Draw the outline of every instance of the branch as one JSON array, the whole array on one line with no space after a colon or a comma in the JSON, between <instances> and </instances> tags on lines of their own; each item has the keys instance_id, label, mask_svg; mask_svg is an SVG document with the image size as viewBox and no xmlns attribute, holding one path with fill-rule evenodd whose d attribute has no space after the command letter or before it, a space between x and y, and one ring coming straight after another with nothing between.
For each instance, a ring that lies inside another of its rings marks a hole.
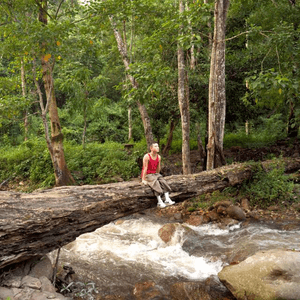
<instances>
[{"instance_id":1,"label":"branch","mask_svg":"<svg viewBox=\"0 0 300 300\"><path fill-rule=\"evenodd\" d=\"M44 9L38 1L39 0L35 0L35 1L37 5L42 11L46 13L47 16L51 19L53 19L51 15L49 14L47 10Z\"/></svg>"},{"instance_id":2,"label":"branch","mask_svg":"<svg viewBox=\"0 0 300 300\"><path fill-rule=\"evenodd\" d=\"M244 34L250 33L252 31L247 31L245 32L239 33L239 34L230 38L225 39L225 41L228 41L238 37L239 36L243 35Z\"/></svg>"},{"instance_id":3,"label":"branch","mask_svg":"<svg viewBox=\"0 0 300 300\"><path fill-rule=\"evenodd\" d=\"M225 41L228 41L238 37L244 34L247 34L252 32L254 31L249 30L251 31L246 31L238 34L235 36L225 39ZM270 31L261 31L258 33L268 38L269 37L265 34L263 33L266 32L272 32Z\"/></svg>"},{"instance_id":4,"label":"branch","mask_svg":"<svg viewBox=\"0 0 300 300\"><path fill-rule=\"evenodd\" d=\"M64 1L65 0L61 0L61 2L60 2L55 15L55 19L57 19L57 16L59 12L61 6Z\"/></svg>"}]
</instances>

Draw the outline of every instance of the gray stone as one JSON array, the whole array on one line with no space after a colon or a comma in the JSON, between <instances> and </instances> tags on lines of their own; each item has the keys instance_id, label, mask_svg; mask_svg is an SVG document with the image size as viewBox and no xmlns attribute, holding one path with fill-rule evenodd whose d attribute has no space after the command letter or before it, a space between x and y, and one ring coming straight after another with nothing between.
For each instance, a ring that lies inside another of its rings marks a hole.
<instances>
[{"instance_id":1,"label":"gray stone","mask_svg":"<svg viewBox=\"0 0 300 300\"><path fill-rule=\"evenodd\" d=\"M39 279L41 283L42 284L41 289L44 293L44 291L55 293L56 292L55 288L52 284L50 280L45 276L40 277Z\"/></svg>"},{"instance_id":2,"label":"gray stone","mask_svg":"<svg viewBox=\"0 0 300 300\"><path fill-rule=\"evenodd\" d=\"M52 264L48 256L44 256L35 263L28 275L29 275L32 277L38 278L42 276L46 276L49 280L51 280L53 276L53 269Z\"/></svg>"},{"instance_id":3,"label":"gray stone","mask_svg":"<svg viewBox=\"0 0 300 300\"><path fill-rule=\"evenodd\" d=\"M19 288L21 285L22 277L20 276L14 276L16 277L12 277L4 281L3 281L2 285L7 287L14 288Z\"/></svg>"},{"instance_id":4,"label":"gray stone","mask_svg":"<svg viewBox=\"0 0 300 300\"><path fill-rule=\"evenodd\" d=\"M226 210L226 211L229 216L230 217L237 220L242 221L246 219L246 215L243 210L239 207L234 205L229 206Z\"/></svg>"},{"instance_id":5,"label":"gray stone","mask_svg":"<svg viewBox=\"0 0 300 300\"><path fill-rule=\"evenodd\" d=\"M300 252L277 249L274 250L262 251L255 254L239 264L227 266L218 274L220 280L232 293L238 300L250 299L263 300L270 300L281 299L292 300L299 299L300 291Z\"/></svg>"},{"instance_id":6,"label":"gray stone","mask_svg":"<svg viewBox=\"0 0 300 300\"><path fill-rule=\"evenodd\" d=\"M24 287L26 288L21 289L20 293L19 293L16 295L14 297L15 300L30 300L31 296L36 290L32 289L28 287Z\"/></svg>"},{"instance_id":7,"label":"gray stone","mask_svg":"<svg viewBox=\"0 0 300 300\"><path fill-rule=\"evenodd\" d=\"M0 299L2 300L6 300L9 296L11 300L14 300L14 295L12 290L8 288L4 287L0 287Z\"/></svg>"},{"instance_id":8,"label":"gray stone","mask_svg":"<svg viewBox=\"0 0 300 300\"><path fill-rule=\"evenodd\" d=\"M28 287L34 289L40 289L42 285L40 280L37 278L32 277L28 275L26 276L22 279L22 287Z\"/></svg>"}]
</instances>

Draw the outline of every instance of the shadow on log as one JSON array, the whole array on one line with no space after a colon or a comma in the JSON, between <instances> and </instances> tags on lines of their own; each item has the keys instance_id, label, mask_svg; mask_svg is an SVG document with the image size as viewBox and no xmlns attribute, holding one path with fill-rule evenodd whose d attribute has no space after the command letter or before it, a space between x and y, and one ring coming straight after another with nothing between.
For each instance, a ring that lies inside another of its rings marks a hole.
<instances>
[{"instance_id":1,"label":"shadow on log","mask_svg":"<svg viewBox=\"0 0 300 300\"><path fill-rule=\"evenodd\" d=\"M71 242L84 233L90 232L119 218L156 206L157 201L150 188L142 185L135 181L100 185L70 186L60 187L28 194L0 191L0 268L25 260L37 255L43 255L50 252ZM165 177L172 189L171 198L177 202L199 195L239 184L252 176L251 164L235 164L191 175L176 175ZM286 160L286 171L298 170L300 166L300 159ZM263 164L267 166L267 161Z\"/></svg>"}]
</instances>

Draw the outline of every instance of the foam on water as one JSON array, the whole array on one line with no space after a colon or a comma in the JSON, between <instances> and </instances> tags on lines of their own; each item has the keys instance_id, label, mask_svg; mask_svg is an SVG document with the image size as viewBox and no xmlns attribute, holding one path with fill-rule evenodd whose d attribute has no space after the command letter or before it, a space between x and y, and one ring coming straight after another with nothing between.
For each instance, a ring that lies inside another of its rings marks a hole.
<instances>
[{"instance_id":1,"label":"foam on water","mask_svg":"<svg viewBox=\"0 0 300 300\"><path fill-rule=\"evenodd\" d=\"M179 229L169 244L165 244L158 236L158 230L163 226L144 219L138 220L127 220L118 225L111 223L97 230L92 234L84 235L80 236L69 248L73 253L82 259L92 262L93 261L106 260L110 257L117 257L123 261L140 263L146 266L151 266L155 271L168 276L182 276L189 279L200 279L209 277L211 275L215 275L222 269L222 261L211 262L207 259L190 255L182 249L183 235L183 231ZM214 229L216 234L218 229Z\"/></svg>"}]
</instances>

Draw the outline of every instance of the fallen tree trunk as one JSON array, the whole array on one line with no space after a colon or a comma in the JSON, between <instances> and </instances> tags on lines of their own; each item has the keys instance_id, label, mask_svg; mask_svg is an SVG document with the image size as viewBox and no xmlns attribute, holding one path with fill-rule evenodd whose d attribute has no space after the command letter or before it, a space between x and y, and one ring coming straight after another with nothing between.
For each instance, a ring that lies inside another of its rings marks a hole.
<instances>
[{"instance_id":1,"label":"fallen tree trunk","mask_svg":"<svg viewBox=\"0 0 300 300\"><path fill-rule=\"evenodd\" d=\"M90 232L110 222L128 215L156 206L156 198L149 187L144 186L135 181L100 185L70 186L60 187L28 194L12 192L0 192L0 268L32 257L36 255L43 255L67 244L83 233ZM165 177L172 189L171 198L177 202L199 195L239 184L252 176L252 166L248 164L237 164L190 175L176 175ZM298 170L300 166L300 159L286 161L286 171Z\"/></svg>"}]
</instances>

